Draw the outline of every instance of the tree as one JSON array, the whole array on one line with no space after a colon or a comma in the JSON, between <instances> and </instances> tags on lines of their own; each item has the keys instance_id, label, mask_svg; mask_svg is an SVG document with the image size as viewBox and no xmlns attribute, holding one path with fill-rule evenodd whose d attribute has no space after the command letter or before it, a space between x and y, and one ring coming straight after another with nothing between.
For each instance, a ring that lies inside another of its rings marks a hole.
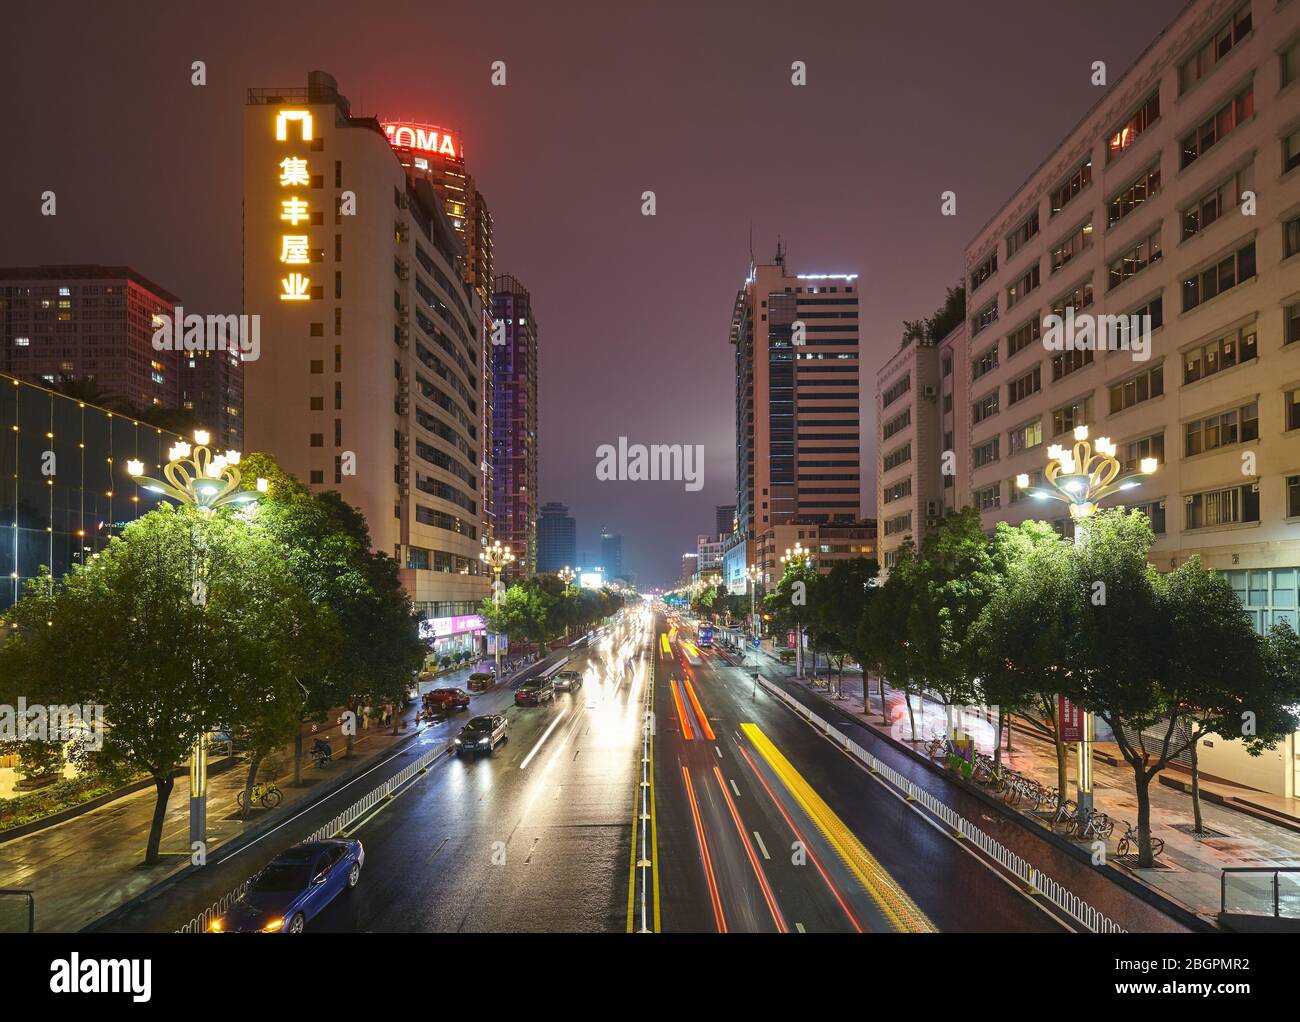
<instances>
[{"instance_id":1,"label":"tree","mask_svg":"<svg viewBox=\"0 0 1300 1022\"><path fill-rule=\"evenodd\" d=\"M544 640L547 620L547 610L543 602L540 590L520 584L509 586L498 604L487 598L483 604L482 613L491 631L512 636Z\"/></svg>"},{"instance_id":2,"label":"tree","mask_svg":"<svg viewBox=\"0 0 1300 1022\"><path fill-rule=\"evenodd\" d=\"M0 676L15 676L47 703L103 705L107 723L104 746L92 758L105 774L145 773L153 780L157 797L144 862L156 864L166 809L176 774L197 740L215 728L254 719L295 698L294 676L310 637L311 608L284 563L281 551L243 512L224 509L209 513L164 505L128 525L108 547L55 582L48 575L30 582L25 596L4 615L9 634L0 653Z\"/></svg>"},{"instance_id":3,"label":"tree","mask_svg":"<svg viewBox=\"0 0 1300 1022\"><path fill-rule=\"evenodd\" d=\"M803 678L803 659L804 631L811 617L810 607L815 600L821 577L809 558L787 561L782 576L773 591L764 597L765 608L772 614L774 630L793 631L796 638L796 678Z\"/></svg>"},{"instance_id":4,"label":"tree","mask_svg":"<svg viewBox=\"0 0 1300 1022\"><path fill-rule=\"evenodd\" d=\"M995 760L1000 764L1003 726L1013 712L1020 712L1051 736L1056 758L1058 791L1063 799L1067 786L1067 751L1058 727L1057 696L1067 664L1067 652L1076 609L1071 545L1045 523L1029 521L1013 527L1000 522L995 533L993 555L998 580L970 633L973 663L985 700L999 706Z\"/></svg>"},{"instance_id":5,"label":"tree","mask_svg":"<svg viewBox=\"0 0 1300 1022\"><path fill-rule=\"evenodd\" d=\"M862 666L865 705L867 680L867 656L860 638L860 629L871 595L875 592L874 583L878 573L877 561L859 557L834 563L827 575L823 577L817 591L817 601L813 609L814 628L818 642L838 664L838 695L843 697L843 672L846 658L851 657Z\"/></svg>"},{"instance_id":6,"label":"tree","mask_svg":"<svg viewBox=\"0 0 1300 1022\"><path fill-rule=\"evenodd\" d=\"M859 641L869 661L879 669L882 715L888 723L888 716L884 685L886 676L895 687L903 690L909 717L911 741L918 739L912 698L921 676L915 645L909 636L911 610L922 582L920 569L913 541L908 537L899 549L896 563L890 571L886 581L871 601L859 630Z\"/></svg>"}]
</instances>

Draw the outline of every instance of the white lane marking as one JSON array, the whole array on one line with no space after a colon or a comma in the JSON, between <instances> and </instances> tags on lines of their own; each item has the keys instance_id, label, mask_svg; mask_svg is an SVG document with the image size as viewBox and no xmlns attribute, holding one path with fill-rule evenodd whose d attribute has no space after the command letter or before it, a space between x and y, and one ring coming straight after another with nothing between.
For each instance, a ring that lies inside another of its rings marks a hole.
<instances>
[{"instance_id":1,"label":"white lane marking","mask_svg":"<svg viewBox=\"0 0 1300 1022\"><path fill-rule=\"evenodd\" d=\"M796 922L795 925L796 928L799 933L805 933L806 931L801 923Z\"/></svg>"},{"instance_id":2,"label":"white lane marking","mask_svg":"<svg viewBox=\"0 0 1300 1022\"><path fill-rule=\"evenodd\" d=\"M715 745L714 748L718 756L718 758L722 758L722 754L719 747Z\"/></svg>"},{"instance_id":3,"label":"white lane marking","mask_svg":"<svg viewBox=\"0 0 1300 1022\"><path fill-rule=\"evenodd\" d=\"M759 832L755 831L753 833L760 850L765 858L766 859L770 860L770 855L767 850Z\"/></svg>"},{"instance_id":4,"label":"white lane marking","mask_svg":"<svg viewBox=\"0 0 1300 1022\"><path fill-rule=\"evenodd\" d=\"M738 799L741 795L735 781L731 778L730 782L734 793Z\"/></svg>"},{"instance_id":5,"label":"white lane marking","mask_svg":"<svg viewBox=\"0 0 1300 1022\"><path fill-rule=\"evenodd\" d=\"M533 747L520 765L520 769L525 769L539 750L567 713L567 710L562 710L559 715L555 718Z\"/></svg>"}]
</instances>

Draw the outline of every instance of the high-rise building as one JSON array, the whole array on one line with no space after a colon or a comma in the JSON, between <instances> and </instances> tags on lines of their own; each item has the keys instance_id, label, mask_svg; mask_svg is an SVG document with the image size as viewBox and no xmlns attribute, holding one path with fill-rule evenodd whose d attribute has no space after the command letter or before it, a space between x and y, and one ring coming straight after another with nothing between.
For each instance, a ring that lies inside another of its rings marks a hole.
<instances>
[{"instance_id":1,"label":"high-rise building","mask_svg":"<svg viewBox=\"0 0 1300 1022\"><path fill-rule=\"evenodd\" d=\"M821 524L817 523L790 523L768 526L755 536L753 555L762 576L762 586L769 590L779 582L785 570L781 558L798 543L808 550L819 573L827 575L836 563L859 558L870 560L876 559L877 522L871 518L852 523Z\"/></svg>"},{"instance_id":2,"label":"high-rise building","mask_svg":"<svg viewBox=\"0 0 1300 1022\"><path fill-rule=\"evenodd\" d=\"M354 116L331 75L312 71L306 89L250 89L244 124L244 289L247 311L263 315L261 359L247 364L247 447L271 453L285 469L316 489L336 489L365 515L375 548L396 557L404 584L433 635L454 643L448 628L475 629L475 613L491 585L478 557L484 537L483 310L479 291L466 282L466 248L446 212L437 172L400 159L378 119Z\"/></svg>"},{"instance_id":3,"label":"high-rise building","mask_svg":"<svg viewBox=\"0 0 1300 1022\"><path fill-rule=\"evenodd\" d=\"M722 537L709 534L700 534L697 538L697 570L703 573L720 573L725 545Z\"/></svg>"},{"instance_id":4,"label":"high-rise building","mask_svg":"<svg viewBox=\"0 0 1300 1022\"><path fill-rule=\"evenodd\" d=\"M1300 128L1295 101L1300 78L1300 4L1193 0L1077 124L1013 193L965 248L968 329L953 355L957 505L974 504L986 525L1046 516L1071 532L1064 505L1024 500L1016 477L1041 480L1050 444L1072 445L1077 426L1111 440L1125 469L1153 457L1159 466L1124 502L1147 512L1157 537L1150 556L1156 569L1168 570L1194 555L1226 576L1258 629L1297 620L1300 588L1300 273ZM1300 794L1300 735L1261 757L1248 757L1237 742L1217 741L1200 751L1200 769L1274 794Z\"/></svg>"},{"instance_id":5,"label":"high-rise building","mask_svg":"<svg viewBox=\"0 0 1300 1022\"><path fill-rule=\"evenodd\" d=\"M192 414L196 422L208 429L212 435L214 447L244 450L243 410L244 402L243 384L244 364L236 351L203 351L180 352L181 409Z\"/></svg>"},{"instance_id":6,"label":"high-rise building","mask_svg":"<svg viewBox=\"0 0 1300 1022\"><path fill-rule=\"evenodd\" d=\"M0 269L0 371L46 385L65 379L90 378L105 399L142 408L178 409L182 406L181 354L174 350L154 350L153 335L163 316L174 317L178 298L127 266L53 265L36 267Z\"/></svg>"},{"instance_id":7,"label":"high-rise building","mask_svg":"<svg viewBox=\"0 0 1300 1022\"><path fill-rule=\"evenodd\" d=\"M135 484L125 472L128 461L139 458L150 475L161 475L168 449L182 437L5 374L0 376L0 467L0 611L20 598L28 581L39 577L41 566L48 566L56 578L107 546L126 523L153 509L163 497ZM56 473L46 475L47 452L53 452Z\"/></svg>"},{"instance_id":8,"label":"high-rise building","mask_svg":"<svg viewBox=\"0 0 1300 1022\"><path fill-rule=\"evenodd\" d=\"M623 577L623 537L619 534L613 534L606 528L601 531L600 539L601 545L601 564L606 578L613 579Z\"/></svg>"},{"instance_id":9,"label":"high-rise building","mask_svg":"<svg viewBox=\"0 0 1300 1022\"><path fill-rule=\"evenodd\" d=\"M715 507L715 532L720 537L729 536L734 530L736 505L723 505Z\"/></svg>"},{"instance_id":10,"label":"high-rise building","mask_svg":"<svg viewBox=\"0 0 1300 1022\"><path fill-rule=\"evenodd\" d=\"M854 522L862 517L860 458L859 336L856 274L790 274L780 245L773 263L751 266L749 275L736 298L729 337L735 349L737 516L740 530L749 538L770 525L792 522Z\"/></svg>"},{"instance_id":11,"label":"high-rise building","mask_svg":"<svg viewBox=\"0 0 1300 1022\"><path fill-rule=\"evenodd\" d=\"M509 546L517 558L508 573L518 577L529 577L537 571L538 447L538 331L529 293L512 275L497 276L492 301L492 315L503 342L488 345L492 360L493 412L490 461L493 481L493 538Z\"/></svg>"},{"instance_id":12,"label":"high-rise building","mask_svg":"<svg viewBox=\"0 0 1300 1022\"><path fill-rule=\"evenodd\" d=\"M576 546L576 523L563 503L549 502L541 506L537 526L537 569L538 573L558 571L567 566L575 570L579 565Z\"/></svg>"}]
</instances>

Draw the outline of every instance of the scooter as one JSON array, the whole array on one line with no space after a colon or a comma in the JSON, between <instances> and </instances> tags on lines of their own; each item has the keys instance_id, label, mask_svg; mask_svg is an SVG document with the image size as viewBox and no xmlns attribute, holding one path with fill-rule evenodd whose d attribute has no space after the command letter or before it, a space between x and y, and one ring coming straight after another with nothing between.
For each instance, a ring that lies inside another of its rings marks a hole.
<instances>
[{"instance_id":1,"label":"scooter","mask_svg":"<svg viewBox=\"0 0 1300 1022\"><path fill-rule=\"evenodd\" d=\"M327 763L332 762L332 749L328 742L319 739L314 742L311 752L317 768L322 768Z\"/></svg>"}]
</instances>

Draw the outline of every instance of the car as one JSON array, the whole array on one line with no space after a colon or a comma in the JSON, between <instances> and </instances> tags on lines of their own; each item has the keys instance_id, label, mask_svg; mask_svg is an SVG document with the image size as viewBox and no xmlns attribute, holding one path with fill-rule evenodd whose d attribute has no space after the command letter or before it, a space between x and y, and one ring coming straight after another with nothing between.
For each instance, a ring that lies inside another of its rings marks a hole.
<instances>
[{"instance_id":1,"label":"car","mask_svg":"<svg viewBox=\"0 0 1300 1022\"><path fill-rule=\"evenodd\" d=\"M308 922L322 911L339 895L355 888L359 881L364 860L364 847L357 839L328 839L300 844L285 850L250 880L244 892L224 914L212 920L209 932L278 932L301 933Z\"/></svg>"},{"instance_id":2,"label":"car","mask_svg":"<svg viewBox=\"0 0 1300 1022\"><path fill-rule=\"evenodd\" d=\"M496 746L508 738L508 723L503 715L481 715L470 719L454 740L454 745L457 755L463 755L484 752L491 754Z\"/></svg>"},{"instance_id":3,"label":"car","mask_svg":"<svg viewBox=\"0 0 1300 1022\"><path fill-rule=\"evenodd\" d=\"M430 691L423 696L425 709L449 713L468 708L470 703L470 696L464 690L457 688L438 688Z\"/></svg>"},{"instance_id":4,"label":"car","mask_svg":"<svg viewBox=\"0 0 1300 1022\"><path fill-rule=\"evenodd\" d=\"M571 691L575 691L581 687L583 683L582 675L579 672L571 670L566 670L558 673L554 679L554 687L556 690Z\"/></svg>"},{"instance_id":5,"label":"car","mask_svg":"<svg viewBox=\"0 0 1300 1022\"><path fill-rule=\"evenodd\" d=\"M525 682L519 686L515 693L515 704L519 706L537 706L546 701L552 701L555 697L555 684L549 679L536 678Z\"/></svg>"}]
</instances>

